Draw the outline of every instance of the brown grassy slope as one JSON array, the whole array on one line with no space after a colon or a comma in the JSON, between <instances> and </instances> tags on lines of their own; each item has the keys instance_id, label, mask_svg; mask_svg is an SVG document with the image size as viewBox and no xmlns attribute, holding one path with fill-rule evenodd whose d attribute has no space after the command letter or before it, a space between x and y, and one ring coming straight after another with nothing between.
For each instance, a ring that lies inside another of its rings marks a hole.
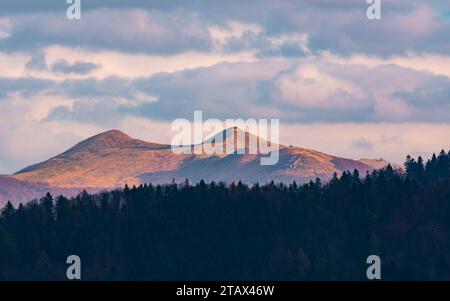
<instances>
[{"instance_id":1,"label":"brown grassy slope","mask_svg":"<svg viewBox=\"0 0 450 301\"><path fill-rule=\"evenodd\" d=\"M227 182L241 180L248 183L277 181L290 182L294 181L301 182L312 180L317 177L327 180L336 172L358 169L363 173L374 168L367 164L349 159L341 158L298 147L287 147L280 144L280 156L278 164L271 166L260 166L261 154L227 155L216 156L204 154L200 155L178 155L173 153L169 145L150 143L134 139L119 131L110 131L85 140L62 154L42 163L26 168L14 175L16 179L33 183L42 183L57 187L89 187L98 188L140 184L144 182L165 183L175 180L182 181L186 178L196 182L202 179L206 181L223 181ZM246 143L251 135L240 130L228 130L223 132L225 143L237 142L238 148L245 148ZM237 138L238 132L244 140Z\"/></svg>"},{"instance_id":2,"label":"brown grassy slope","mask_svg":"<svg viewBox=\"0 0 450 301\"><path fill-rule=\"evenodd\" d=\"M67 151L49 160L24 169L15 174L13 178L34 183L44 183L52 186L63 187L111 187L139 184L136 176L148 171L162 171L176 168L183 159L183 156L174 156L169 146L141 141L130 137L119 131L109 131L83 141Z\"/></svg>"}]
</instances>

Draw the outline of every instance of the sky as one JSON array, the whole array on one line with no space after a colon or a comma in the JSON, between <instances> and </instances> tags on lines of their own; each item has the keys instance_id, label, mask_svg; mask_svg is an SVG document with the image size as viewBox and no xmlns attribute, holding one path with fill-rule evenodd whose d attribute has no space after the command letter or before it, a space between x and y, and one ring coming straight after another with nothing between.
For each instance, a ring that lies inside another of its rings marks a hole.
<instances>
[{"instance_id":1,"label":"sky","mask_svg":"<svg viewBox=\"0 0 450 301\"><path fill-rule=\"evenodd\" d=\"M193 110L202 110L205 118L280 118L280 142L351 158L382 158L394 162L402 162L407 154L428 156L443 149L450 149L450 0L381 0L382 20L369 20L366 15L367 5L365 0L255 0L241 1L159 0L151 1L81 0L81 20L69 20L66 16L66 0L2 0L0 6L0 174L12 173L26 166L55 156L83 139L110 129L119 129L134 137L154 142L169 143L174 134L169 127L175 118L193 119Z\"/></svg>"}]
</instances>

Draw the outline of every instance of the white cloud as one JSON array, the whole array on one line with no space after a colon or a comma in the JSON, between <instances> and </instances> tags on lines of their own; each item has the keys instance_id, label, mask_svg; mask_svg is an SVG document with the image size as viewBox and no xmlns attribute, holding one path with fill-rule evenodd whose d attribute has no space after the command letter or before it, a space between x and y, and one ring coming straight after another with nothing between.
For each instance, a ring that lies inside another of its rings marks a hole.
<instances>
[{"instance_id":1,"label":"white cloud","mask_svg":"<svg viewBox=\"0 0 450 301\"><path fill-rule=\"evenodd\" d=\"M360 109L366 107L369 103L369 97L366 92L355 83L348 80L344 80L334 77L326 72L325 70L321 70L319 65L315 64L300 64L292 69L282 73L275 79L274 84L278 93L273 97L302 108L313 109L317 108L322 109L346 109Z\"/></svg>"}]
</instances>

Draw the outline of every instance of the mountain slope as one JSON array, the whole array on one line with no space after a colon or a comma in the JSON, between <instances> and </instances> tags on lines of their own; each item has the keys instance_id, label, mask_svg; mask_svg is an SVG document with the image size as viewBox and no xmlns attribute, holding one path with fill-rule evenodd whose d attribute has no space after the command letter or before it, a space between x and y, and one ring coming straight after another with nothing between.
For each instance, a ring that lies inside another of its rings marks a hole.
<instances>
[{"instance_id":1,"label":"mountain slope","mask_svg":"<svg viewBox=\"0 0 450 301\"><path fill-rule=\"evenodd\" d=\"M136 175L150 171L173 169L177 167L183 156L174 156L169 145L150 143L134 139L119 131L115 130L96 135L82 142L65 152L44 162L26 168L15 174L13 178L34 183L42 183L59 187L111 187L122 186L126 183L131 184L137 184Z\"/></svg>"},{"instance_id":2,"label":"mountain slope","mask_svg":"<svg viewBox=\"0 0 450 301\"><path fill-rule=\"evenodd\" d=\"M225 149L231 143L235 151L239 149L244 150L245 154L222 154L218 155L202 154L174 154L169 145L150 143L132 138L117 130L107 132L97 135L82 142L65 152L44 162L26 168L13 175L15 179L32 183L40 183L57 187L72 188L78 187L107 188L122 186L126 184L133 185L145 182L166 183L173 180L182 181L187 178L195 182L203 179L207 181L223 181L227 182L240 180L248 183L277 181L290 182L294 181L301 182L309 181L318 177L326 180L330 178L334 172L340 173L344 171L358 169L362 174L373 169L372 165L367 163L329 155L317 151L296 147L280 146L279 162L272 166L260 166L260 159L262 155L258 152L254 154L249 154L249 142L251 138L263 143L270 143L249 133L236 128L230 128L204 141L204 146L222 142ZM378 166L382 164L377 161Z\"/></svg>"},{"instance_id":3,"label":"mountain slope","mask_svg":"<svg viewBox=\"0 0 450 301\"><path fill-rule=\"evenodd\" d=\"M14 178L10 176L0 175L0 208L3 208L7 201L11 201L15 205L19 204L20 202L24 203L34 199L38 199L45 195L48 192L55 196L60 195L64 195L70 197L76 195L84 189L78 188L62 188L52 187L44 184L28 183ZM97 192L99 189L86 189L87 191L92 192Z\"/></svg>"},{"instance_id":4,"label":"mountain slope","mask_svg":"<svg viewBox=\"0 0 450 301\"><path fill-rule=\"evenodd\" d=\"M360 162L349 159L341 158L324 154L316 151L295 147L289 147L281 146L280 151L279 160L277 164L272 166L264 166L260 165L261 154L254 154L219 156L191 157L183 161L183 163L178 169L161 172L150 172L140 176L141 182L154 182L161 183L168 182L174 179L178 182L182 181L187 178L194 182L198 182L202 179L209 181L223 182L240 181L252 184L258 182L262 184L271 182L271 181L288 183L294 181L301 183L318 178L325 180L330 180L334 172L341 173L344 171L357 169L364 174L368 171L373 170L373 168Z\"/></svg>"}]
</instances>

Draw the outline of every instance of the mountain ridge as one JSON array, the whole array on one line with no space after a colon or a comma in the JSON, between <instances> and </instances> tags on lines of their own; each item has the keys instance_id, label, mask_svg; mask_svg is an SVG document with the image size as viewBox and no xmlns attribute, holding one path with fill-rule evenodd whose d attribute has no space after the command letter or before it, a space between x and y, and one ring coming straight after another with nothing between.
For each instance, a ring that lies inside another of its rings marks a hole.
<instances>
[{"instance_id":1,"label":"mountain ridge","mask_svg":"<svg viewBox=\"0 0 450 301\"><path fill-rule=\"evenodd\" d=\"M334 172L340 173L344 171L357 169L363 174L368 171L375 169L368 160L360 161L330 155L317 151L299 147L279 145L279 162L273 166L260 166L261 153L252 154L248 152L248 144L250 137L260 142L271 143L247 131L234 127L218 133L203 141L200 145L211 144L222 132L224 144L235 142L235 149L245 149L245 154L226 154L222 155L200 154L176 154L172 152L170 145L153 143L133 138L118 130L111 130L94 136L82 141L66 151L48 160L25 168L15 173L12 177L18 180L31 183L37 183L62 188L90 187L94 188L121 187L125 185L137 185L145 182L162 183L167 183L173 180L182 181L187 177L192 181L220 181L227 182L240 180L251 184L257 182L264 183L272 180L283 182L304 182L317 178L325 180L330 179ZM377 161L377 168L383 164Z\"/></svg>"},{"instance_id":2,"label":"mountain ridge","mask_svg":"<svg viewBox=\"0 0 450 301\"><path fill-rule=\"evenodd\" d=\"M66 151L45 161L27 167L14 173L14 175L20 174L26 172L32 171L38 168L44 167L46 162L50 160L56 160L68 157L78 152L95 152L100 151L105 148L111 149L122 148L158 149L170 148L170 145L154 143L132 138L120 130L109 130L86 139L78 143Z\"/></svg>"}]
</instances>

